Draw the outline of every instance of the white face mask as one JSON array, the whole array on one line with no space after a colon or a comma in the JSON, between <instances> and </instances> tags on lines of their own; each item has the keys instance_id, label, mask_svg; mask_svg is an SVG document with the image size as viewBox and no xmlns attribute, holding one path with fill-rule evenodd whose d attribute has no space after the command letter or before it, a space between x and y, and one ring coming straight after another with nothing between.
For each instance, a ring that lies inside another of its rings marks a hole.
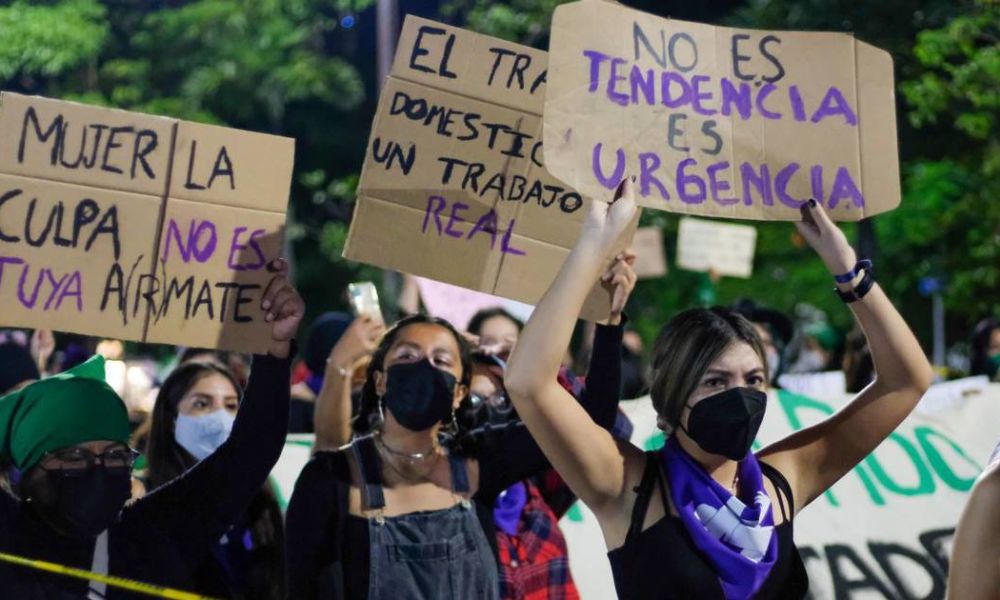
<instances>
[{"instance_id":1,"label":"white face mask","mask_svg":"<svg viewBox=\"0 0 1000 600\"><path fill-rule=\"evenodd\" d=\"M811 373L823 371L826 365L826 358L823 353L817 350L805 350L800 353L798 358L792 371L799 373Z\"/></svg>"},{"instance_id":2,"label":"white face mask","mask_svg":"<svg viewBox=\"0 0 1000 600\"><path fill-rule=\"evenodd\" d=\"M236 417L223 408L202 416L178 415L175 425L175 441L197 460L202 460L214 452L229 436Z\"/></svg>"},{"instance_id":3,"label":"white face mask","mask_svg":"<svg viewBox=\"0 0 1000 600\"><path fill-rule=\"evenodd\" d=\"M781 358L779 353L768 345L766 350L767 368L768 370L769 382L773 383L778 376L781 365Z\"/></svg>"}]
</instances>

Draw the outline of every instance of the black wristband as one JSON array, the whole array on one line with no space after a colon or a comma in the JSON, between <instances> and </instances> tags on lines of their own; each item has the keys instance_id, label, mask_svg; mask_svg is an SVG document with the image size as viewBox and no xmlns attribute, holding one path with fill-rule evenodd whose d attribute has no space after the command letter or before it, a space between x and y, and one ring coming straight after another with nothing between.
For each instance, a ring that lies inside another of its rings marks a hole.
<instances>
[{"instance_id":1,"label":"black wristband","mask_svg":"<svg viewBox=\"0 0 1000 600\"><path fill-rule=\"evenodd\" d=\"M838 295L842 301L849 304L864 298L875 284L875 280L870 270L865 270L865 275L856 287L849 291L845 292L836 287L834 290Z\"/></svg>"}]
</instances>

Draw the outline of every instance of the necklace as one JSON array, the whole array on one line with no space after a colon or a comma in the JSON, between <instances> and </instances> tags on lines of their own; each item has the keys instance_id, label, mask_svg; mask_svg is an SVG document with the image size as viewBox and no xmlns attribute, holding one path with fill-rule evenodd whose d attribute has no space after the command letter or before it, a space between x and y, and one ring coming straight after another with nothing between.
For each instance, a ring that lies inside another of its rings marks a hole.
<instances>
[{"instance_id":1,"label":"necklace","mask_svg":"<svg viewBox=\"0 0 1000 600\"><path fill-rule=\"evenodd\" d=\"M425 453L415 453L420 456L419 460L414 459L413 454L394 451L390 448L377 436L377 446L383 454L385 459L384 462L388 464L392 471L396 473L401 478L409 482L418 482L424 480L434 470L441 455L435 451L437 447L433 447ZM433 451L434 459L423 472L416 475L409 474L397 466L392 458L393 454L404 457L408 462L408 464L413 465L427 457Z\"/></svg>"},{"instance_id":2,"label":"necklace","mask_svg":"<svg viewBox=\"0 0 1000 600\"><path fill-rule=\"evenodd\" d=\"M424 460L432 455L438 456L437 450L439 446L434 441L428 450L421 452L411 453L397 450L392 448L384 442L381 434L377 434L375 438L379 446L390 454L401 458L405 458L410 464L415 464Z\"/></svg>"}]
</instances>

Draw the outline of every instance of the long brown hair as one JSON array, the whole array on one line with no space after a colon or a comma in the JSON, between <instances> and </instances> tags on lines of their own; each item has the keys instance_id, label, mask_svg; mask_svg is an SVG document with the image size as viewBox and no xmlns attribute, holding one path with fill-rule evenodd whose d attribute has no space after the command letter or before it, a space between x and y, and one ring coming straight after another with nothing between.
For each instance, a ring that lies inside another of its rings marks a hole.
<instances>
[{"instance_id":1,"label":"long brown hair","mask_svg":"<svg viewBox=\"0 0 1000 600\"><path fill-rule=\"evenodd\" d=\"M179 403L198 381L212 375L221 375L231 383L242 399L242 390L233 373L227 368L215 363L194 361L180 365L167 377L159 391L151 417L148 445L146 454L148 469L146 481L147 489L152 490L178 477L196 464L197 460L175 441L175 427ZM252 598L283 598L285 594L284 531L281 511L273 491L266 483L252 501L243 520L250 528L260 549L260 555L254 561L249 577L255 583L245 585L253 593L243 596L231 591L236 599L245 600ZM233 524L244 515L233 515Z\"/></svg>"},{"instance_id":2,"label":"long brown hair","mask_svg":"<svg viewBox=\"0 0 1000 600\"><path fill-rule=\"evenodd\" d=\"M710 309L701 308L687 310L677 315L664 326L656 340L653 352L651 398L661 423L675 429L685 404L712 363L735 342L748 343L766 366L766 355L761 341L752 324L744 317L729 308L714 307Z\"/></svg>"}]
</instances>

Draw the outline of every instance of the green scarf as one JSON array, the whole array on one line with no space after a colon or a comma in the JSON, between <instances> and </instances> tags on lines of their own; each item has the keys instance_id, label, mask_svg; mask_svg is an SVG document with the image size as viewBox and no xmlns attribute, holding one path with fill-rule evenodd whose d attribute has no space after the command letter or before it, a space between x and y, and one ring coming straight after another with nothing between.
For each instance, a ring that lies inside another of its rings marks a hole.
<instances>
[{"instance_id":1,"label":"green scarf","mask_svg":"<svg viewBox=\"0 0 1000 600\"><path fill-rule=\"evenodd\" d=\"M104 440L128 443L129 429L127 409L119 396L105 381L105 362L103 357L95 356L84 363L63 373L41 380L0 398L0 458L10 460L22 472L34 467L46 453L87 442Z\"/></svg>"}]
</instances>

